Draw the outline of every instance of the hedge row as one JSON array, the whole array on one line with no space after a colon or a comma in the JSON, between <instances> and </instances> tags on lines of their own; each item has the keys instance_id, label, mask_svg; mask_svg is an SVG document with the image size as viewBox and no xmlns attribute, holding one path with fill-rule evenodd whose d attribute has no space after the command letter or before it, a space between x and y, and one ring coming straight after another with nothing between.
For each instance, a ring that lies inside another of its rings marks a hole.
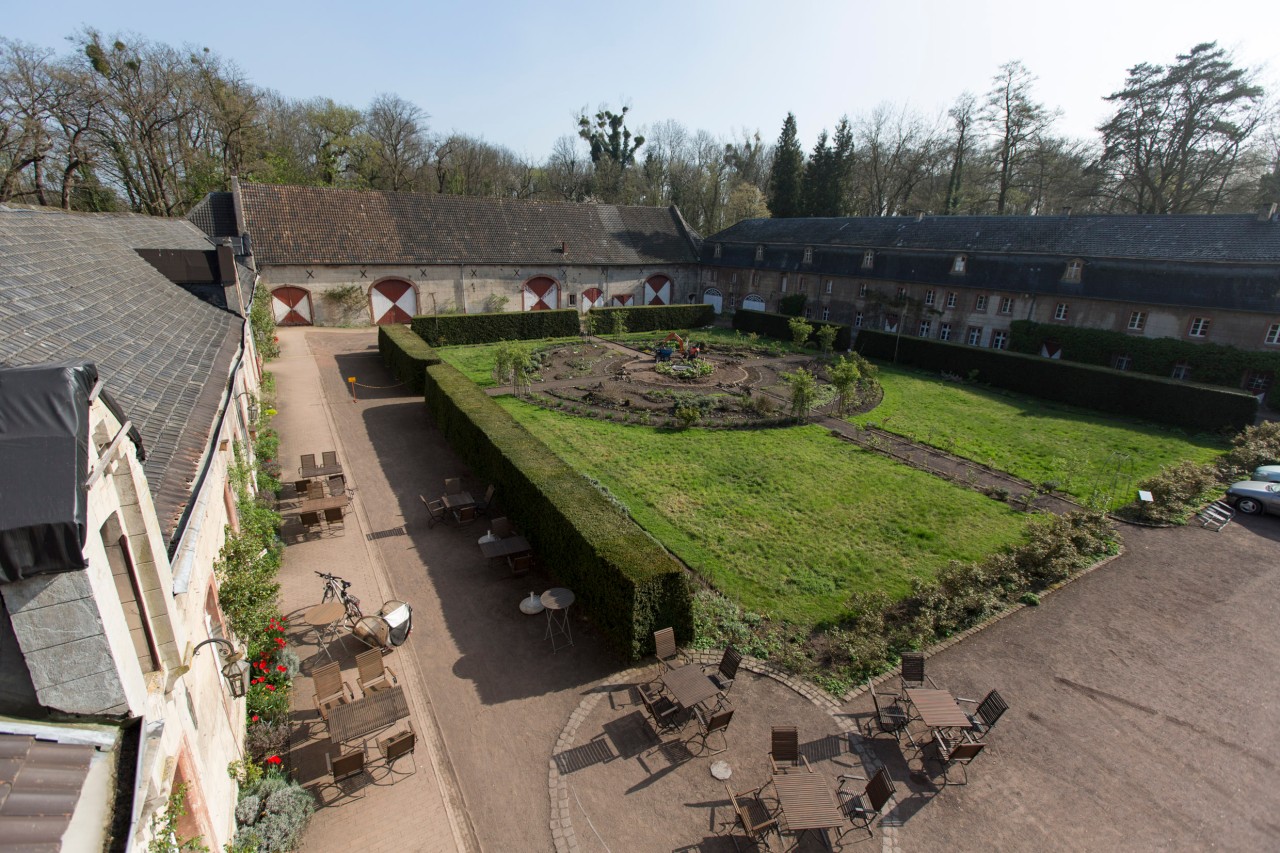
<instances>
[{"instance_id":1,"label":"hedge row","mask_svg":"<svg viewBox=\"0 0 1280 853\"><path fill-rule=\"evenodd\" d=\"M977 370L978 381L1033 396L1096 410L1175 426L1199 432L1237 431L1254 422L1257 409L1257 399L1241 391L1193 384L1000 350L977 348L910 336L900 336L880 331L862 330L857 337L857 349L863 356L892 360L896 341L898 362L930 370L944 371L965 375Z\"/></svg>"},{"instance_id":2,"label":"hedge row","mask_svg":"<svg viewBox=\"0 0 1280 853\"><path fill-rule=\"evenodd\" d=\"M714 308L708 304L687 304L683 305L592 308L588 313L592 330L597 334L606 334L612 331L613 316L620 312L625 315L627 332L642 332L677 329L689 329L712 325L715 320Z\"/></svg>"},{"instance_id":3,"label":"hedge row","mask_svg":"<svg viewBox=\"0 0 1280 853\"><path fill-rule=\"evenodd\" d=\"M519 311L470 314L420 315L413 318L411 327L414 332L433 346L491 343L503 340L533 340L545 338L576 336L580 334L579 313L573 309L542 311Z\"/></svg>"},{"instance_id":4,"label":"hedge row","mask_svg":"<svg viewBox=\"0 0 1280 853\"><path fill-rule=\"evenodd\" d=\"M521 529L559 582L572 589L578 602L617 653L631 661L652 652L652 631L669 626L674 627L678 638L686 642L692 638L691 596L683 566L589 482L560 459L464 375L446 363L427 367L426 400L428 408L453 448L480 477L496 485L499 502Z\"/></svg>"},{"instance_id":5,"label":"hedge row","mask_svg":"<svg viewBox=\"0 0 1280 853\"><path fill-rule=\"evenodd\" d=\"M440 363L440 359L426 342L409 328L396 325L379 325L378 348L383 361L390 371L412 391L422 393L425 386L425 370L428 365Z\"/></svg>"},{"instance_id":6,"label":"hedge row","mask_svg":"<svg viewBox=\"0 0 1280 853\"><path fill-rule=\"evenodd\" d=\"M1061 358L1065 360L1111 367L1116 356L1126 355L1131 358L1130 371L1168 378L1176 364L1185 363L1191 367L1190 377L1197 382L1236 388L1242 387L1247 372L1267 373L1280 378L1280 352L1256 352L1220 344L1208 343L1197 344L1173 338L1147 338L1114 331L1056 326L1023 320L1011 323L1010 349L1036 355L1046 341L1055 341L1062 347ZM1276 383L1268 396L1268 406L1280 406L1280 383Z\"/></svg>"},{"instance_id":7,"label":"hedge row","mask_svg":"<svg viewBox=\"0 0 1280 853\"><path fill-rule=\"evenodd\" d=\"M753 332L786 341L792 340L792 335L788 324L792 317L784 314L769 312L740 309L733 314L733 328L745 332ZM847 325L823 321L805 320L814 327L814 334L821 326L833 326L838 330L834 345L835 350L846 350L850 348L851 340L851 328ZM811 333L809 342L815 341L815 336Z\"/></svg>"}]
</instances>

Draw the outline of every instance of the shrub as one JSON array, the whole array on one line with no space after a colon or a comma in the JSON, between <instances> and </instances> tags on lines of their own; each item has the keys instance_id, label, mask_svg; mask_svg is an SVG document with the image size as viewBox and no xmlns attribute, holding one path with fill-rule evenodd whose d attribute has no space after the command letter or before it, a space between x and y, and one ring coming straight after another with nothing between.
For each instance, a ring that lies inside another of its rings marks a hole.
<instances>
[{"instance_id":1,"label":"shrub","mask_svg":"<svg viewBox=\"0 0 1280 853\"><path fill-rule=\"evenodd\" d=\"M745 333L755 333L781 340L790 340L792 336L789 326L790 316L778 313L739 309L734 314L732 320L733 328ZM811 324L817 328L824 326L833 326L837 331L834 343L835 348L843 350L850 347L853 332L848 325L818 321Z\"/></svg>"},{"instance_id":2,"label":"shrub","mask_svg":"<svg viewBox=\"0 0 1280 853\"><path fill-rule=\"evenodd\" d=\"M1280 422L1268 421L1261 424L1248 426L1231 440L1232 448L1220 461L1223 480L1232 481L1249 477L1258 466L1280 463Z\"/></svg>"},{"instance_id":3,"label":"shrub","mask_svg":"<svg viewBox=\"0 0 1280 853\"><path fill-rule=\"evenodd\" d=\"M295 781L289 780L275 772L266 772L257 781L242 786L236 809L237 829L234 842L236 850L253 851L260 853L282 853L295 850L308 823L315 810L315 801L312 795Z\"/></svg>"},{"instance_id":4,"label":"shrub","mask_svg":"<svg viewBox=\"0 0 1280 853\"><path fill-rule=\"evenodd\" d=\"M827 354L832 351L838 331L834 326L826 325L820 325L814 333L814 337L818 344L820 350L823 354Z\"/></svg>"},{"instance_id":5,"label":"shrub","mask_svg":"<svg viewBox=\"0 0 1280 853\"><path fill-rule=\"evenodd\" d=\"M280 352L276 336L276 325L272 310L270 293L264 284L258 283L254 289L249 317L254 342L258 353L265 361L278 357Z\"/></svg>"},{"instance_id":6,"label":"shrub","mask_svg":"<svg viewBox=\"0 0 1280 853\"><path fill-rule=\"evenodd\" d=\"M689 329L711 325L716 321L713 306L706 304L688 304L684 305L612 307L592 308L588 314L588 322L597 335L606 332L617 334L612 318L620 314L624 319L625 329L631 332L645 332L676 329Z\"/></svg>"},{"instance_id":7,"label":"shrub","mask_svg":"<svg viewBox=\"0 0 1280 853\"><path fill-rule=\"evenodd\" d=\"M681 429L687 429L696 425L701 418L701 409L695 405L680 405L675 409L674 414Z\"/></svg>"},{"instance_id":8,"label":"shrub","mask_svg":"<svg viewBox=\"0 0 1280 853\"><path fill-rule=\"evenodd\" d=\"M1018 353L973 347L913 337L864 330L859 333L856 347L863 356L890 359L897 350L898 361L931 371L968 372L990 385L1090 409L1201 431L1238 430L1254 421L1258 401L1244 392L1182 382Z\"/></svg>"},{"instance_id":9,"label":"shrub","mask_svg":"<svg viewBox=\"0 0 1280 853\"><path fill-rule=\"evenodd\" d=\"M490 343L505 340L531 340L552 337L572 337L580 334L579 314L574 308L545 311L519 311L475 314L421 315L413 318L411 326L414 333L434 346Z\"/></svg>"},{"instance_id":10,"label":"shrub","mask_svg":"<svg viewBox=\"0 0 1280 853\"><path fill-rule=\"evenodd\" d=\"M788 329L791 335L792 342L795 346L800 347L804 345L814 333L814 327L807 322L801 317L796 316L791 318L788 322Z\"/></svg>"},{"instance_id":11,"label":"shrub","mask_svg":"<svg viewBox=\"0 0 1280 853\"><path fill-rule=\"evenodd\" d=\"M1214 498L1219 489L1218 470L1214 464L1186 461L1167 466L1154 476L1140 482L1138 487L1151 492L1152 502L1144 507L1144 517L1154 521L1179 524L1183 523L1199 508Z\"/></svg>"},{"instance_id":12,"label":"shrub","mask_svg":"<svg viewBox=\"0 0 1280 853\"><path fill-rule=\"evenodd\" d=\"M785 315L797 317L801 315L807 301L807 294L802 292L785 295L779 299L779 312Z\"/></svg>"},{"instance_id":13,"label":"shrub","mask_svg":"<svg viewBox=\"0 0 1280 853\"><path fill-rule=\"evenodd\" d=\"M426 366L440 362L433 349L420 336L410 329L395 325L378 326L378 344L381 357L388 370L410 390L416 393L422 393L424 386L424 373Z\"/></svg>"},{"instance_id":14,"label":"shrub","mask_svg":"<svg viewBox=\"0 0 1280 853\"><path fill-rule=\"evenodd\" d=\"M440 363L427 368L426 403L434 419L454 449L478 475L496 485L509 512L547 564L556 567L557 580L575 591L580 606L590 615L610 646L626 659L635 659L652 650L651 632L670 624L684 642L691 636L689 592L683 566L583 478L510 417L506 411L452 366Z\"/></svg>"}]
</instances>

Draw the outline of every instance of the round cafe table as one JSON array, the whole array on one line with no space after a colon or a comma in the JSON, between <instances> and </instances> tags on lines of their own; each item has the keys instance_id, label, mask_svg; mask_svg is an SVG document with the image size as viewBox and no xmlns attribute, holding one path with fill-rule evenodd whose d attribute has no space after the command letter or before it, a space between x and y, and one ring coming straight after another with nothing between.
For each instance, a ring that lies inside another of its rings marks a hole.
<instances>
[{"instance_id":1,"label":"round cafe table","mask_svg":"<svg viewBox=\"0 0 1280 853\"><path fill-rule=\"evenodd\" d=\"M573 644L570 627L568 609L576 599L573 592L566 588L552 588L543 593L540 600L546 610L548 621L544 639L550 639L553 646L553 652Z\"/></svg>"},{"instance_id":2,"label":"round cafe table","mask_svg":"<svg viewBox=\"0 0 1280 853\"><path fill-rule=\"evenodd\" d=\"M320 648L332 659L332 655L328 650L328 643L336 633L338 624L346 613L345 605L340 601L335 600L316 605L308 609L303 615L303 620L316 629Z\"/></svg>"}]
</instances>

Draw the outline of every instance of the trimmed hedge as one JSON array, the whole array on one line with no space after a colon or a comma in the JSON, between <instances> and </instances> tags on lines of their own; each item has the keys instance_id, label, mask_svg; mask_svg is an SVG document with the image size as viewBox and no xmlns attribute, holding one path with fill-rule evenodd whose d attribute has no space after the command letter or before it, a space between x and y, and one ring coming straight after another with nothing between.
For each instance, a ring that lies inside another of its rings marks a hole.
<instances>
[{"instance_id":1,"label":"trimmed hedge","mask_svg":"<svg viewBox=\"0 0 1280 853\"><path fill-rule=\"evenodd\" d=\"M626 331L631 332L644 332L677 329L690 329L712 325L715 321L714 307L708 304L685 304L687 305L616 307L591 308L588 314L591 324L590 328L597 334L609 334L612 330L612 315L622 311L626 314Z\"/></svg>"},{"instance_id":2,"label":"trimmed hedge","mask_svg":"<svg viewBox=\"0 0 1280 853\"><path fill-rule=\"evenodd\" d=\"M505 340L531 340L549 338L578 336L580 332L579 313L573 309L542 311L520 311L468 314L420 315L412 318L411 329L432 346L459 345L489 343Z\"/></svg>"},{"instance_id":3,"label":"trimmed hedge","mask_svg":"<svg viewBox=\"0 0 1280 853\"><path fill-rule=\"evenodd\" d=\"M1242 391L1206 386L994 349L985 349L878 331L862 330L857 338L857 349L863 356L892 360L897 337L899 362L929 370L945 371L964 375L976 370L979 381L1032 396L1100 411L1176 426L1198 432L1237 431L1254 422L1257 409L1257 399Z\"/></svg>"},{"instance_id":4,"label":"trimmed hedge","mask_svg":"<svg viewBox=\"0 0 1280 853\"><path fill-rule=\"evenodd\" d=\"M378 348L383 361L390 371L412 391L422 393L425 386L425 370L428 365L437 364L441 361L432 348L420 337L408 328L396 325L379 325Z\"/></svg>"},{"instance_id":5,"label":"trimmed hedge","mask_svg":"<svg viewBox=\"0 0 1280 853\"><path fill-rule=\"evenodd\" d=\"M610 646L628 661L652 652L652 632L671 625L681 641L691 640L693 631L691 595L683 566L606 497L519 424L482 390L448 363L427 367L426 401L433 418L453 448L481 478L495 484L501 505L523 530L542 560L552 569L558 581L574 591L578 605L588 612Z\"/></svg>"},{"instance_id":6,"label":"trimmed hedge","mask_svg":"<svg viewBox=\"0 0 1280 853\"><path fill-rule=\"evenodd\" d=\"M1234 388L1240 388L1247 372L1268 373L1280 378L1280 352L1249 351L1226 345L1210 343L1194 343L1173 338L1148 338L1107 330L1064 327L1023 320L1011 323L1010 349L1037 356L1044 341L1055 340L1062 346L1061 359L1110 367L1116 355L1128 355L1132 360L1130 371L1168 378L1177 363L1184 362L1190 366L1192 378L1197 382ZM1272 409L1280 405L1280 383L1275 383L1266 400Z\"/></svg>"},{"instance_id":7,"label":"trimmed hedge","mask_svg":"<svg viewBox=\"0 0 1280 853\"><path fill-rule=\"evenodd\" d=\"M733 328L745 332L753 332L786 341L792 340L792 335L788 324L792 317L788 315L778 313L738 309L733 316ZM837 328L837 335L833 345L836 350L849 350L851 342L851 328L847 325L809 319L805 321L814 327L814 332L808 340L814 343L817 330L823 326L831 326Z\"/></svg>"}]
</instances>

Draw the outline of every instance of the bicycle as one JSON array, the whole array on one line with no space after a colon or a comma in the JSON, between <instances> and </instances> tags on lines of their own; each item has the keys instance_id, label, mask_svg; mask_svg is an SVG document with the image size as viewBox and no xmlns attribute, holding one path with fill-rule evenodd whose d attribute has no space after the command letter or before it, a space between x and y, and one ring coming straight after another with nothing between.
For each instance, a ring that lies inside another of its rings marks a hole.
<instances>
[{"instance_id":1,"label":"bicycle","mask_svg":"<svg viewBox=\"0 0 1280 853\"><path fill-rule=\"evenodd\" d=\"M344 604L346 621L349 627L355 625L363 616L360 606L360 599L346 590L353 584L337 576L316 571L315 574L324 580L324 588L322 598L322 603L326 603L336 600Z\"/></svg>"}]
</instances>

